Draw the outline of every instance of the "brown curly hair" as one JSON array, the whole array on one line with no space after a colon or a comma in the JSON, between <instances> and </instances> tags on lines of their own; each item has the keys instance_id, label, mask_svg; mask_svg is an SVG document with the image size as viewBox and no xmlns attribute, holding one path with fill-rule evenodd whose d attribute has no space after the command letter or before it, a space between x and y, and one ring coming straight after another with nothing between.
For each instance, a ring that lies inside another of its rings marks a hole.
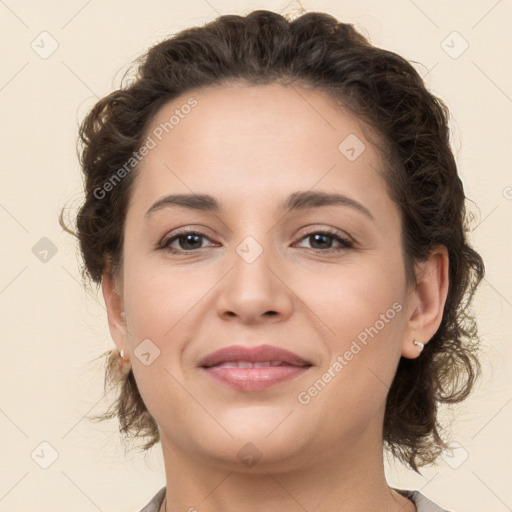
<instances>
[{"instance_id":1,"label":"brown curly hair","mask_svg":"<svg viewBox=\"0 0 512 512\"><path fill-rule=\"evenodd\" d=\"M157 44L138 60L135 74L118 89L96 103L80 126L81 164L85 180L85 199L76 217L77 234L65 226L62 210L59 219L64 229L78 237L83 261L82 276L100 286L103 271L109 267L114 275L121 267L124 221L137 167L106 193L98 193L142 145L148 126L162 105L180 95L195 88L231 84L299 84L326 93L343 108L348 108L379 135L379 147L387 165L385 177L392 198L401 209L403 249L408 282L415 282L414 264L425 260L435 245L446 246L449 257L449 288L441 325L418 359L401 358L387 399L383 430L384 443L391 453L419 473L418 467L434 462L447 445L441 434L443 429L438 419L439 404L460 402L468 396L481 370L478 354L479 344L476 322L469 308L475 291L484 274L483 258L469 245L466 235L469 225L463 188L449 141L449 111L443 101L429 92L415 68L401 56L374 46L350 24L342 23L326 13L310 12L291 20L273 12L258 9L245 16L223 15L201 27L189 28ZM108 351L105 380L119 388L117 398L108 411L95 419L118 418L122 435L149 439L142 449L148 449L160 440L157 424L145 407L132 372L119 373L117 353Z\"/></svg>"}]
</instances>

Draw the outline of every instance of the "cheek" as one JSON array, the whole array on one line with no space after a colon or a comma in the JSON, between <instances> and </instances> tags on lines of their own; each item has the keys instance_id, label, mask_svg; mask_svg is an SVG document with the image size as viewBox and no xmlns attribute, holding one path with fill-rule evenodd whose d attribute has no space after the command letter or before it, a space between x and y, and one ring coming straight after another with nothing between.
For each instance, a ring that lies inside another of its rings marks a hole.
<instances>
[{"instance_id":1,"label":"cheek","mask_svg":"<svg viewBox=\"0 0 512 512\"><path fill-rule=\"evenodd\" d=\"M319 408L326 407L333 409L333 414L344 415L348 409L360 416L371 415L381 406L395 373L401 351L405 307L403 303L405 280L399 265L395 265L396 271L391 272L385 259L365 266L335 269L329 276L316 275L315 287L308 287L306 277L297 283L295 289L302 293L305 302L318 318L316 324L325 334L322 338L329 357L312 381L311 395L306 388L305 402L310 398Z\"/></svg>"},{"instance_id":2,"label":"cheek","mask_svg":"<svg viewBox=\"0 0 512 512\"><path fill-rule=\"evenodd\" d=\"M161 339L170 334L170 332L199 302L208 290L207 280L204 272L196 272L188 266L167 265L156 258L148 258L144 261L135 255L126 259L124 292L125 308L131 320L131 332L137 336L154 337Z\"/></svg>"},{"instance_id":3,"label":"cheek","mask_svg":"<svg viewBox=\"0 0 512 512\"><path fill-rule=\"evenodd\" d=\"M187 314L191 312L203 293L199 293L189 278L190 286L185 286L187 279L175 271L151 264L150 258L145 262L127 258L125 269L127 278L124 285L125 305L128 321L128 338L132 354L132 367L138 389L149 412L159 425L164 424L170 413L179 417L187 414L187 397L179 383L183 381L181 369L181 354L189 338L189 318Z\"/></svg>"},{"instance_id":4,"label":"cheek","mask_svg":"<svg viewBox=\"0 0 512 512\"><path fill-rule=\"evenodd\" d=\"M356 442L360 435L371 423L380 421L379 414L383 414L387 395L396 371L400 355L400 342L403 325L403 305L387 294L372 294L369 301L369 295L356 296L340 292L336 297L339 301L336 307L331 306L326 320L336 334L324 338L330 356L299 392L296 398L304 415L303 428L322 429L327 440L339 436L342 431L345 438ZM318 416L325 419L320 428L316 423Z\"/></svg>"},{"instance_id":5,"label":"cheek","mask_svg":"<svg viewBox=\"0 0 512 512\"><path fill-rule=\"evenodd\" d=\"M339 346L339 342L356 337L361 332L378 322L377 327L382 327L382 321L387 327L379 330L390 332L392 322L395 329L398 324L395 320L399 306L392 307L394 303L400 303L404 298L405 278L400 264L390 256L382 257L381 253L372 257L363 258L359 256L352 257L342 264L319 266L309 269L303 269L294 276L289 277L293 283L293 290L315 316L317 325L329 335L327 339L332 341L334 346ZM386 317L381 321L381 315Z\"/></svg>"}]
</instances>

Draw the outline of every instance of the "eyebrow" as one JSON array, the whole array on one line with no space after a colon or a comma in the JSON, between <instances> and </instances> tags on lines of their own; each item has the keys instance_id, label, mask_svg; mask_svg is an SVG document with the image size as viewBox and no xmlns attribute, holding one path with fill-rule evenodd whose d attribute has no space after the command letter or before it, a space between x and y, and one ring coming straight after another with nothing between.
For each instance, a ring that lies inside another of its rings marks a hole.
<instances>
[{"instance_id":1,"label":"eyebrow","mask_svg":"<svg viewBox=\"0 0 512 512\"><path fill-rule=\"evenodd\" d=\"M375 219L370 210L356 200L341 194L316 191L293 192L281 205L281 211L286 212L303 210L333 205L348 206L362 213L374 221ZM145 215L146 219L155 212L170 206L178 206L196 210L212 212L222 212L223 208L220 202L212 196L205 194L176 194L166 196L158 200L149 208Z\"/></svg>"}]
</instances>

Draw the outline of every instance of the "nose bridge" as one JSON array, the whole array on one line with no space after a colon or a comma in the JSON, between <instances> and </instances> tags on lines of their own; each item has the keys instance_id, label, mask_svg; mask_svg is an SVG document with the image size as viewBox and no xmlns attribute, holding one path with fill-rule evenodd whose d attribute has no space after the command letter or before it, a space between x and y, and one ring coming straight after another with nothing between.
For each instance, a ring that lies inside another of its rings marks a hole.
<instances>
[{"instance_id":1,"label":"nose bridge","mask_svg":"<svg viewBox=\"0 0 512 512\"><path fill-rule=\"evenodd\" d=\"M234 240L240 240L234 244L233 265L233 270L240 274L240 276L250 277L255 274L266 274L270 271L267 266L278 264L275 260L276 250L274 246L275 240L275 230L269 229L273 226L267 212L261 209L261 205L255 208L246 203L245 205L240 207L238 219L234 226L235 231L234 236Z\"/></svg>"},{"instance_id":2,"label":"nose bridge","mask_svg":"<svg viewBox=\"0 0 512 512\"><path fill-rule=\"evenodd\" d=\"M274 283L275 277L269 269L277 263L273 257L274 249L272 246L272 237L259 234L257 238L251 235L246 236L235 248L233 259L232 279L235 286L241 286L243 290L247 291L246 295L254 294L260 296L271 293L275 288Z\"/></svg>"},{"instance_id":3,"label":"nose bridge","mask_svg":"<svg viewBox=\"0 0 512 512\"><path fill-rule=\"evenodd\" d=\"M257 318L270 310L285 316L290 313L292 304L289 290L278 276L280 266L278 253L273 246L272 237L262 229L257 235L246 235L239 244L234 247L231 270L227 276L221 289L219 300L219 313L224 314L229 311L247 320Z\"/></svg>"}]
</instances>

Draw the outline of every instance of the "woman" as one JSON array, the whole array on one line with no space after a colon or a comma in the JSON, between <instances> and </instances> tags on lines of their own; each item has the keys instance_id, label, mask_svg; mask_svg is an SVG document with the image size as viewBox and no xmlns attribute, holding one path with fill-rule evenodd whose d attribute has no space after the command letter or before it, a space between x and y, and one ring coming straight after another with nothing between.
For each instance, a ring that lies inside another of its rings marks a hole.
<instances>
[{"instance_id":1,"label":"woman","mask_svg":"<svg viewBox=\"0 0 512 512\"><path fill-rule=\"evenodd\" d=\"M161 440L167 482L142 511L347 511L432 512L444 510L421 493L388 487L384 473L383 447L415 470L434 462L446 446L437 417L438 405L466 399L480 371L476 325L468 307L484 272L482 259L466 242L465 195L449 143L448 108L428 91L415 69L403 57L373 46L351 26L322 13L308 13L292 21L270 11L255 11L246 16L223 16L205 26L187 29L150 49L131 82L97 102L81 126L85 200L77 216L77 232L87 274L102 288L115 350L108 353L106 381L120 387L117 400L102 418L118 417L123 435L147 439L145 450Z\"/></svg>"}]
</instances>

